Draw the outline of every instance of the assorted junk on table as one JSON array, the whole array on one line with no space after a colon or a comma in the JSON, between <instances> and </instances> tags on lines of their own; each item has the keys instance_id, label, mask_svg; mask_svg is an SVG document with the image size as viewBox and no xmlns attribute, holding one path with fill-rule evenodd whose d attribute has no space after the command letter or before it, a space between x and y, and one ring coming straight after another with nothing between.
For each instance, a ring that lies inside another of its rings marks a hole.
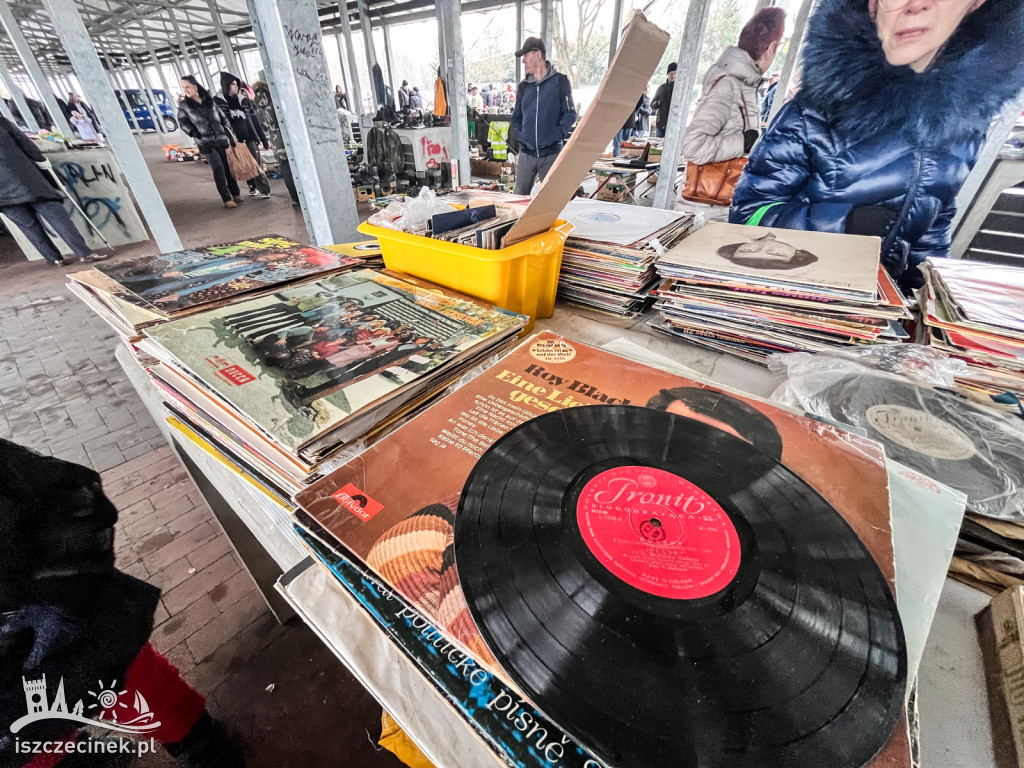
<instances>
[{"instance_id":1,"label":"assorted junk on table","mask_svg":"<svg viewBox=\"0 0 1024 768\"><path fill-rule=\"evenodd\" d=\"M664 281L655 291L660 318L650 323L655 329L718 352L726 352L763 365L769 353L804 351L813 352L845 347L899 342L909 337L898 321L911 318L908 303L879 263L879 238L746 226L711 221L659 258L657 268Z\"/></svg>"},{"instance_id":2,"label":"assorted junk on table","mask_svg":"<svg viewBox=\"0 0 1024 768\"><path fill-rule=\"evenodd\" d=\"M152 325L230 302L241 296L261 295L291 283L373 265L367 260L308 245L274 235L247 240L132 259L69 275L69 288L123 336L132 339L139 338L141 330ZM375 248L366 254L380 256Z\"/></svg>"},{"instance_id":3,"label":"assorted junk on table","mask_svg":"<svg viewBox=\"0 0 1024 768\"><path fill-rule=\"evenodd\" d=\"M561 298L582 306L623 317L635 318L648 309L651 302L650 293L659 281L655 267L658 257L688 234L694 220L693 214L576 198L571 201L560 215L575 227L564 248L557 292Z\"/></svg>"},{"instance_id":4,"label":"assorted junk on table","mask_svg":"<svg viewBox=\"0 0 1024 768\"><path fill-rule=\"evenodd\" d=\"M296 522L315 540L308 545L337 575L353 557L430 621L448 643L531 702L590 754L610 765L659 765L683 758L685 765L910 766L911 760L906 712L907 650L894 598L895 569L885 455L876 443L788 411L543 332L297 496ZM446 472L395 472L394 467L441 466ZM770 595L780 610L766 614L759 607ZM839 567L857 570L857 579L840 578ZM810 634L798 629L808 621L821 630Z\"/></svg>"},{"instance_id":5,"label":"assorted junk on table","mask_svg":"<svg viewBox=\"0 0 1024 768\"><path fill-rule=\"evenodd\" d=\"M992 396L1020 413L1020 403L1007 400L1003 395L1007 392L1024 398L1024 268L992 263L947 259L928 259L922 267L926 282L919 295L923 328L923 342L967 363L967 371L956 377L961 387Z\"/></svg>"}]
</instances>

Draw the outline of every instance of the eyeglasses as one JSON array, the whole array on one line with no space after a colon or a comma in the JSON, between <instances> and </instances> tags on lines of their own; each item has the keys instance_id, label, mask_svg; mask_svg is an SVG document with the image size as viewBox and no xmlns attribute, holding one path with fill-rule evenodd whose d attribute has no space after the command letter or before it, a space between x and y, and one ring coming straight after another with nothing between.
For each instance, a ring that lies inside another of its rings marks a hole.
<instances>
[{"instance_id":1,"label":"eyeglasses","mask_svg":"<svg viewBox=\"0 0 1024 768\"><path fill-rule=\"evenodd\" d=\"M909 4L912 0L878 0L878 5L880 9L889 12L901 10ZM932 0L940 4L947 4L960 1L961 0Z\"/></svg>"}]
</instances>

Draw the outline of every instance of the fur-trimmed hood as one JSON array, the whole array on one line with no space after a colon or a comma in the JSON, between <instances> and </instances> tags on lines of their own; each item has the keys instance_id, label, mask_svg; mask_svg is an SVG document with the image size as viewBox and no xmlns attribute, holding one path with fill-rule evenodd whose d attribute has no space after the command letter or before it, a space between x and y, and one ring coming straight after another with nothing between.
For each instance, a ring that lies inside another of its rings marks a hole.
<instances>
[{"instance_id":1,"label":"fur-trimmed hood","mask_svg":"<svg viewBox=\"0 0 1024 768\"><path fill-rule=\"evenodd\" d=\"M842 132L866 137L881 132L903 133L911 142L932 145L962 140L984 132L1005 102L1015 97L1024 86L1024 4L1021 0L989 0L966 17L927 71L917 74L908 66L893 67L886 60L865 0L822 0L809 23L803 63L803 83L797 99L825 115Z\"/></svg>"}]
</instances>

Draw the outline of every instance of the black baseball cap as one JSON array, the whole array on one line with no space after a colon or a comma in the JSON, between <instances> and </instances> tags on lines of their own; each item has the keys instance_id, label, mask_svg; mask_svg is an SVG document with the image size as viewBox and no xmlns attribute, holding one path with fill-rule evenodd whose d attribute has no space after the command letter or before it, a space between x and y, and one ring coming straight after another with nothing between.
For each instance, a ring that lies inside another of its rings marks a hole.
<instances>
[{"instance_id":1,"label":"black baseball cap","mask_svg":"<svg viewBox=\"0 0 1024 768\"><path fill-rule=\"evenodd\" d=\"M515 57L520 57L532 51L539 51L546 57L546 49L544 43L540 38L534 37L529 37L524 42L521 48L515 52Z\"/></svg>"}]
</instances>

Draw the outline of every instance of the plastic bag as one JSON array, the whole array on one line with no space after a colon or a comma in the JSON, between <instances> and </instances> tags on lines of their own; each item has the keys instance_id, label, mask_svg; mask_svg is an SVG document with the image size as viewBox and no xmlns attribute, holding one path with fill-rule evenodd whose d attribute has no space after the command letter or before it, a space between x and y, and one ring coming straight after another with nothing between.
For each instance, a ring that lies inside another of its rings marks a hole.
<instances>
[{"instance_id":1,"label":"plastic bag","mask_svg":"<svg viewBox=\"0 0 1024 768\"><path fill-rule=\"evenodd\" d=\"M451 212L454 208L446 203L438 201L433 191L424 186L416 198L409 200L392 202L385 208L369 217L368 222L373 225L414 234L425 234L428 229L428 224L435 214Z\"/></svg>"},{"instance_id":2,"label":"plastic bag","mask_svg":"<svg viewBox=\"0 0 1024 768\"><path fill-rule=\"evenodd\" d=\"M769 368L788 377L772 394L773 399L823 418L858 428L883 445L889 457L968 495L968 510L991 517L1024 522L1024 422L932 388L947 385L961 363L931 349L907 345L832 355L799 353L770 356Z\"/></svg>"}]
</instances>

